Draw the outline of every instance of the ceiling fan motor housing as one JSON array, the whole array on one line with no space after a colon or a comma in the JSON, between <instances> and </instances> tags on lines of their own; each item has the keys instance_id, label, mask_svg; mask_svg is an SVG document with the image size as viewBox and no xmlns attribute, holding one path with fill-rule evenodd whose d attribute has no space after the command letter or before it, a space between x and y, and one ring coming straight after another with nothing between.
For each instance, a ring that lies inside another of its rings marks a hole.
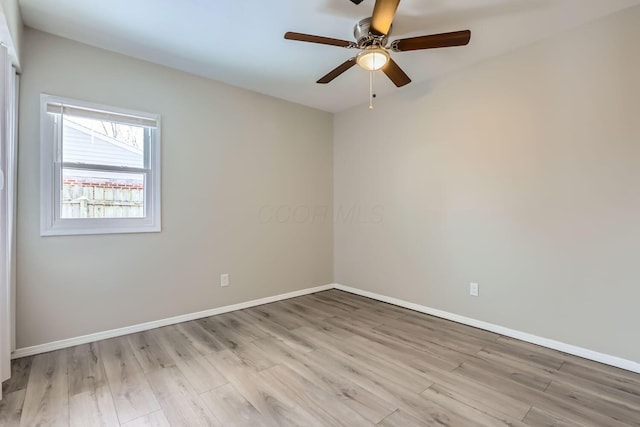
<instances>
[{"instance_id":1,"label":"ceiling fan motor housing","mask_svg":"<svg viewBox=\"0 0 640 427\"><path fill-rule=\"evenodd\" d=\"M388 37L391 33L391 27L389 30L387 35L376 35L371 32L371 17L360 20L355 26L354 29L354 37L359 48L362 48L373 45L383 46L386 44Z\"/></svg>"}]
</instances>

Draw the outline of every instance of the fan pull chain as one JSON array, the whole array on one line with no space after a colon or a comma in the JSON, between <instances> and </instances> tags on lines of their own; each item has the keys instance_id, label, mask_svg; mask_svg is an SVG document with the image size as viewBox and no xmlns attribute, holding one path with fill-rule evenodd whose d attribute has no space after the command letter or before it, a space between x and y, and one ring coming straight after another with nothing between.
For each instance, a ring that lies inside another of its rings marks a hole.
<instances>
[{"instance_id":1,"label":"fan pull chain","mask_svg":"<svg viewBox=\"0 0 640 427\"><path fill-rule=\"evenodd\" d=\"M370 110L374 109L373 103L373 99L375 96L374 92L373 94L374 88L374 75L375 71L371 70L373 71L370 71L370 81L369 90L370 88L369 95L369 108Z\"/></svg>"}]
</instances>

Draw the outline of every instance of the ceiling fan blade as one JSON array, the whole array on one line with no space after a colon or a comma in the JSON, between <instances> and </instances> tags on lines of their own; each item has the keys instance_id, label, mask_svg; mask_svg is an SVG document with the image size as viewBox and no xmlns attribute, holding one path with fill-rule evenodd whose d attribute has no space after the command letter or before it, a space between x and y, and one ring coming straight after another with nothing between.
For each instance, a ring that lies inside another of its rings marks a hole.
<instances>
[{"instance_id":1,"label":"ceiling fan blade","mask_svg":"<svg viewBox=\"0 0 640 427\"><path fill-rule=\"evenodd\" d=\"M292 32L287 32L284 36L285 39L292 40L307 42L344 47L351 47L354 43L349 41L331 38L319 36L300 33Z\"/></svg>"},{"instance_id":2,"label":"ceiling fan blade","mask_svg":"<svg viewBox=\"0 0 640 427\"><path fill-rule=\"evenodd\" d=\"M376 0L372 17L371 26L371 31L379 35L387 35L389 31L397 9L400 0Z\"/></svg>"},{"instance_id":3,"label":"ceiling fan blade","mask_svg":"<svg viewBox=\"0 0 640 427\"><path fill-rule=\"evenodd\" d=\"M407 51L429 49L468 45L472 33L468 30L454 32L430 35L416 37L396 40L391 44L391 49L395 51Z\"/></svg>"},{"instance_id":4,"label":"ceiling fan blade","mask_svg":"<svg viewBox=\"0 0 640 427\"><path fill-rule=\"evenodd\" d=\"M382 70L387 76L397 87L401 87L411 82L411 79L407 75L398 65L393 59L389 58L388 62L385 65Z\"/></svg>"},{"instance_id":5,"label":"ceiling fan blade","mask_svg":"<svg viewBox=\"0 0 640 427\"><path fill-rule=\"evenodd\" d=\"M354 57L349 59L334 69L317 81L317 83L322 84L326 84L330 82L340 75L348 70L356 64L356 58Z\"/></svg>"}]
</instances>

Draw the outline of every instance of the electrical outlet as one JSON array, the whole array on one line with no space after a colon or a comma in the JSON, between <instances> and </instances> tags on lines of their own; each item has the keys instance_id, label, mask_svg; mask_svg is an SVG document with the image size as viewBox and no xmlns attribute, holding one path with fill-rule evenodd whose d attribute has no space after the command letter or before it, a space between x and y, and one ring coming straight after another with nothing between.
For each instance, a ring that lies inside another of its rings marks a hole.
<instances>
[{"instance_id":1,"label":"electrical outlet","mask_svg":"<svg viewBox=\"0 0 640 427\"><path fill-rule=\"evenodd\" d=\"M479 284L477 283L472 282L471 284L470 282L469 292L471 296L479 296Z\"/></svg>"},{"instance_id":2,"label":"electrical outlet","mask_svg":"<svg viewBox=\"0 0 640 427\"><path fill-rule=\"evenodd\" d=\"M221 274L220 279L220 286L223 287L229 286L229 274L225 273L226 274Z\"/></svg>"}]
</instances>

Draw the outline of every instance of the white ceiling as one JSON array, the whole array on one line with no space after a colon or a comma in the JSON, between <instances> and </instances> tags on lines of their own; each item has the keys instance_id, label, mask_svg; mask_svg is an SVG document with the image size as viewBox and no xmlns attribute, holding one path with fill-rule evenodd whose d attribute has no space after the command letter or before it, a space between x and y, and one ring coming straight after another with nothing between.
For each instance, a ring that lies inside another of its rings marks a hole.
<instances>
[{"instance_id":1,"label":"white ceiling","mask_svg":"<svg viewBox=\"0 0 640 427\"><path fill-rule=\"evenodd\" d=\"M366 0L357 6L346 0L26 0L20 0L23 18L27 26L67 38L189 72L280 98L332 112L367 102L369 78L364 70L354 67L328 85L317 85L315 81L354 54L353 50L330 46L283 40L286 30L352 40L353 25L360 19L371 15L375 0ZM376 91L379 96L390 92L417 90L419 83L528 44L630 6L640 4L640 0L402 0L399 6L390 39L468 29L472 31L471 43L465 47L398 53L391 54L414 82L398 90L382 73L376 77Z\"/></svg>"}]
</instances>

